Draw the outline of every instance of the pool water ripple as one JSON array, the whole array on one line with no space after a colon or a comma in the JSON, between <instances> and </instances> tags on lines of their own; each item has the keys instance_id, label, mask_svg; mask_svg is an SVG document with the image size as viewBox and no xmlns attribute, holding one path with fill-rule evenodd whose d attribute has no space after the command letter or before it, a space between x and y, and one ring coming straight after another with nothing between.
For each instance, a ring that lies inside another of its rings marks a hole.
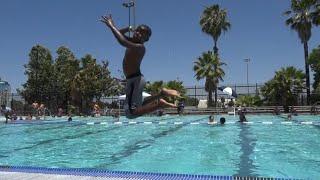
<instances>
[{"instance_id":1,"label":"pool water ripple","mask_svg":"<svg viewBox=\"0 0 320 180\"><path fill-rule=\"evenodd\" d=\"M112 124L112 119L108 118L91 119L75 118L73 123L61 122L51 123L49 119L43 124L0 124L0 165L24 165L42 167L89 168L130 171L173 173L227 175L305 178L315 179L320 176L318 169L320 165L320 129L318 125L302 124L300 122L320 122L317 116L296 116L291 124L284 124L285 118L267 115L251 115L246 117L252 124L243 124L237 123L237 117L225 116L228 122L233 122L224 126L214 125L207 125L208 116L176 116L154 117L143 117L135 119L134 123ZM121 117L122 122L133 122ZM272 124L264 124L259 122L272 122ZM150 124L146 124L142 122L155 122ZM215 116L216 120L222 116ZM97 125L91 122L100 122Z\"/></svg>"}]
</instances>

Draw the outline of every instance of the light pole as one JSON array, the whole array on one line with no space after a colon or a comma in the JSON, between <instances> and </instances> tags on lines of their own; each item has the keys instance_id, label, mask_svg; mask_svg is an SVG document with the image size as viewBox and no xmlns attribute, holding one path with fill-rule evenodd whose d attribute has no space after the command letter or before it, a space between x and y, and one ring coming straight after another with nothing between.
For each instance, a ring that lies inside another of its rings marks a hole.
<instances>
[{"instance_id":1,"label":"light pole","mask_svg":"<svg viewBox=\"0 0 320 180\"><path fill-rule=\"evenodd\" d=\"M132 0L133 4L134 2L133 7L133 29L137 28L136 27L136 0Z\"/></svg>"},{"instance_id":2,"label":"light pole","mask_svg":"<svg viewBox=\"0 0 320 180\"><path fill-rule=\"evenodd\" d=\"M4 103L2 103L6 105L6 108L8 106L7 103L8 96L8 92L7 88L5 88L4 93Z\"/></svg>"},{"instance_id":3,"label":"light pole","mask_svg":"<svg viewBox=\"0 0 320 180\"><path fill-rule=\"evenodd\" d=\"M244 63L245 61L247 65L247 73L246 71L247 79L247 93L249 96L249 78L248 80L249 76L249 62L251 61L250 58L246 58L248 59L244 59Z\"/></svg>"},{"instance_id":4,"label":"light pole","mask_svg":"<svg viewBox=\"0 0 320 180\"><path fill-rule=\"evenodd\" d=\"M125 7L128 8L129 12L129 28L131 25L131 9L133 6L133 24L134 22L133 28L135 28L135 2L133 1L131 1L129 2L121 4ZM130 36L130 30L129 32L129 38Z\"/></svg>"}]
</instances>

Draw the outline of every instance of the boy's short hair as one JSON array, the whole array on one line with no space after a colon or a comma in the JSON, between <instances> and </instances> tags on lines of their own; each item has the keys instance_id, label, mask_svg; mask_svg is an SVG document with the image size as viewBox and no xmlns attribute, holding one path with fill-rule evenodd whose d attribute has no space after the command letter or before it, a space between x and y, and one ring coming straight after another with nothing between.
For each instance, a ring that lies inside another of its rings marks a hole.
<instances>
[{"instance_id":1,"label":"boy's short hair","mask_svg":"<svg viewBox=\"0 0 320 180\"><path fill-rule=\"evenodd\" d=\"M139 29L140 29L144 31L144 33L145 31L147 35L147 39L146 40L147 42L152 34L152 31L150 27L144 24L141 25L140 25L136 28Z\"/></svg>"}]
</instances>

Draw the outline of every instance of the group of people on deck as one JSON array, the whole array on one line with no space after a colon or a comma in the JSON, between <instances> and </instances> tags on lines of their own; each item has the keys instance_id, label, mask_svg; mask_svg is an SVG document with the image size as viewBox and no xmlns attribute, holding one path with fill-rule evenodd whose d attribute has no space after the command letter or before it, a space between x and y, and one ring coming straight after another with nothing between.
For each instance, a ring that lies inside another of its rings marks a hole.
<instances>
[{"instance_id":1,"label":"group of people on deck","mask_svg":"<svg viewBox=\"0 0 320 180\"><path fill-rule=\"evenodd\" d=\"M44 104L40 104L36 102L35 102L31 105L32 107L32 113L28 113L25 119L21 116L20 115L19 119L15 111L9 108L4 105L1 105L1 113L5 116L6 120L6 124L9 120L15 121L16 120L34 120L33 119L34 116L36 120L40 120L40 117L44 117L47 110L47 109Z\"/></svg>"}]
</instances>

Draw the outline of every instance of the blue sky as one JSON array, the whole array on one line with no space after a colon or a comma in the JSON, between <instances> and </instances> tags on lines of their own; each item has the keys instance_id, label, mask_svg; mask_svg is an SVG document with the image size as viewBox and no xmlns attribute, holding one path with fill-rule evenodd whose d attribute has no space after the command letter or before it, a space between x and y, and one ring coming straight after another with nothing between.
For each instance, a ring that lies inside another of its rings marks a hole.
<instances>
[{"instance_id":1,"label":"blue sky","mask_svg":"<svg viewBox=\"0 0 320 180\"><path fill-rule=\"evenodd\" d=\"M285 25L285 18L282 13L290 7L290 0L243 0L239 1L229 0L164 0L160 1L150 0L137 0L136 19L137 24L147 24L152 28L153 34L150 40L146 45L147 53L142 63L141 69L147 80L151 81L162 80L167 81L177 79L182 80L186 86L195 85L203 85L203 81L196 82L192 68L194 61L205 51L212 50L213 42L209 36L201 32L199 22L200 16L205 7L214 4L218 4L223 8L227 9L229 18L232 26L230 31L220 37L218 46L220 51L221 59L227 64L226 69L225 84L246 83L246 65L242 59L248 58L252 60L249 66L249 82L254 83L262 83L272 78L275 71L284 66L296 66L304 71L303 48L297 35L298 34ZM50 49L52 55L56 58L56 51L59 46L64 45L70 48L79 59L87 53L91 54L98 60L109 60L112 76L121 77L122 63L124 48L118 44L110 31L98 20L101 15L111 13L117 26L122 27L128 25L128 10L121 6L123 1L115 0L56 0L52 1L32 0L0 0L0 77L10 83L14 89L19 88L26 80L23 65L28 63L28 55L33 45L40 44ZM313 35L309 43L309 51L320 44L320 26L313 30Z\"/></svg>"}]
</instances>

